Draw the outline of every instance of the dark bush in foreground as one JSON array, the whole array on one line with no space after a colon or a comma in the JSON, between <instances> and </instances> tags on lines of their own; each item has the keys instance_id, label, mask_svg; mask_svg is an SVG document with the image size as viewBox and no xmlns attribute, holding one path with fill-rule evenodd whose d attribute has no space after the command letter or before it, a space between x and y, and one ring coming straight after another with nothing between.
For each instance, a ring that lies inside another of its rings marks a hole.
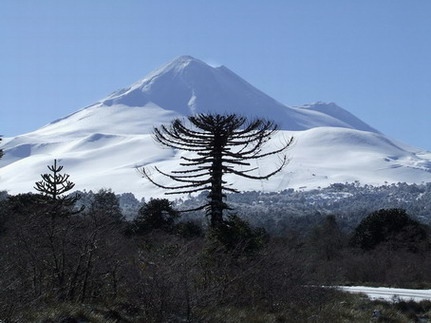
<instances>
[{"instance_id":1,"label":"dark bush in foreground","mask_svg":"<svg viewBox=\"0 0 431 323\"><path fill-rule=\"evenodd\" d=\"M416 251L422 242L426 241L427 237L427 232L424 227L417 221L413 219L407 214L405 210L399 209L383 209L374 212L364 219L355 230L352 239L352 244L365 250L369 250L373 249L380 244L385 244L392 249L407 249L411 251Z\"/></svg>"},{"instance_id":2,"label":"dark bush in foreground","mask_svg":"<svg viewBox=\"0 0 431 323\"><path fill-rule=\"evenodd\" d=\"M246 221L235 215L230 215L227 220L224 221L224 224L216 228L211 229L210 235L229 251L240 250L241 253L249 254L257 251L265 246L269 239L269 236L263 228L252 228Z\"/></svg>"}]
</instances>

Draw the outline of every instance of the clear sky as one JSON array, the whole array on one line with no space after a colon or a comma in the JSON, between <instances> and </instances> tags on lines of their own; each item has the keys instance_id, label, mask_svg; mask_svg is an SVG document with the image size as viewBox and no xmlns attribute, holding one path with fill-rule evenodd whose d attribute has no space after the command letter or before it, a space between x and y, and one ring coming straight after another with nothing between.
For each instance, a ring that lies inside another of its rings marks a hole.
<instances>
[{"instance_id":1,"label":"clear sky","mask_svg":"<svg viewBox=\"0 0 431 323\"><path fill-rule=\"evenodd\" d=\"M1 0L0 5L0 134L7 137L29 132L88 105L142 78L149 72L178 56L189 55L214 65L224 65L264 92L285 104L292 106L320 101L336 103L391 138L431 151L431 0L421 0L230 0L106 0L102 1L76 0Z\"/></svg>"}]
</instances>

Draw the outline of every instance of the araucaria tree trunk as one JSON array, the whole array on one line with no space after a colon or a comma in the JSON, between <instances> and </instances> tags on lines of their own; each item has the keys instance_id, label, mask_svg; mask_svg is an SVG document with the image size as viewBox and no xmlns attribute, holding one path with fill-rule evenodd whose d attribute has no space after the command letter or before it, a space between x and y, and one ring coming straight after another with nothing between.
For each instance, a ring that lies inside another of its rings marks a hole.
<instances>
[{"instance_id":1,"label":"araucaria tree trunk","mask_svg":"<svg viewBox=\"0 0 431 323\"><path fill-rule=\"evenodd\" d=\"M229 208L224 201L224 192L239 192L234 188L230 187L223 179L224 174L232 174L251 179L267 179L281 170L286 165L286 156L281 157L281 164L269 174L256 176L250 173L257 168L242 169L250 165L250 160L257 159L282 152L292 143L292 137L278 149L265 153L261 151L262 147L277 130L277 126L274 122L261 119L249 121L244 117L233 114L228 115L212 114L199 114L188 118L188 125L185 120L176 119L168 126L163 126L154 129L155 140L165 146L195 153L196 157L181 157L183 161L180 165L185 166L184 170L167 173L155 167L157 172L170 179L179 183L178 185L163 185L154 180L146 168L142 168L143 175L155 185L171 191L165 194L180 194L204 191L209 191L207 203L198 209L205 208L211 219L211 226L215 228L224 223L223 216L223 211Z\"/></svg>"},{"instance_id":2,"label":"araucaria tree trunk","mask_svg":"<svg viewBox=\"0 0 431 323\"><path fill-rule=\"evenodd\" d=\"M222 223L223 221L223 210L227 208L227 205L223 201L223 182L222 178L223 174L223 163L222 165L223 148L226 144L225 136L219 131L214 132L214 146L212 152L213 158L211 166L209 172L211 179L211 187L210 194L207 196L210 200L210 207L209 211L211 215L211 225L214 227Z\"/></svg>"}]
</instances>

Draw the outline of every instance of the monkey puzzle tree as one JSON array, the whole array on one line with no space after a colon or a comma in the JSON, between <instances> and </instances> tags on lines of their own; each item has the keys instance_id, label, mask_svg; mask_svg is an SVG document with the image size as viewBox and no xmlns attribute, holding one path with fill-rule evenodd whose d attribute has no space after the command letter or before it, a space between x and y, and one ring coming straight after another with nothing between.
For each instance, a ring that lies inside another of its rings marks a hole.
<instances>
[{"instance_id":1,"label":"monkey puzzle tree","mask_svg":"<svg viewBox=\"0 0 431 323\"><path fill-rule=\"evenodd\" d=\"M58 160L54 159L54 164L46 167L53 173L51 174L41 174L42 180L34 184L37 186L33 187L38 191L50 197L54 200L56 200L63 194L71 190L75 185L73 182L69 181L70 175L66 174L59 174L64 167L57 165L57 161Z\"/></svg>"},{"instance_id":2,"label":"monkey puzzle tree","mask_svg":"<svg viewBox=\"0 0 431 323\"><path fill-rule=\"evenodd\" d=\"M71 207L81 198L77 195L73 196L69 196L63 195L73 189L76 184L69 180L70 174L60 174L64 166L57 165L57 161L58 160L54 159L54 164L46 167L52 172L50 173L41 174L42 180L38 182L36 182L34 188L42 194L52 202L59 209ZM81 212L83 210L82 206L81 209L75 213Z\"/></svg>"},{"instance_id":3,"label":"monkey puzzle tree","mask_svg":"<svg viewBox=\"0 0 431 323\"><path fill-rule=\"evenodd\" d=\"M251 179L267 179L281 170L286 165L286 155L281 160L281 164L273 171L265 175L253 175L252 171L258 167L251 167L250 161L282 152L291 144L292 138L285 143L281 148L267 152L262 152L262 147L278 129L277 125L273 122L262 119L256 119L249 122L246 117L230 114L225 115L215 114L197 114L199 115L187 117L190 124L186 125L183 120L176 119L168 126L163 125L154 129L155 140L161 144L168 147L196 153L195 157L181 157L184 161L179 165L187 167L183 170L179 170L167 173L155 167L156 171L162 175L181 184L170 186L164 185L155 181L145 167L142 170L143 175L156 186L173 191L165 194L183 194L209 190L208 202L197 209L206 209L211 219L211 225L214 229L224 223L223 216L223 211L229 208L223 200L225 196L224 191L233 192L239 192L222 179L224 174L232 174Z\"/></svg>"}]
</instances>

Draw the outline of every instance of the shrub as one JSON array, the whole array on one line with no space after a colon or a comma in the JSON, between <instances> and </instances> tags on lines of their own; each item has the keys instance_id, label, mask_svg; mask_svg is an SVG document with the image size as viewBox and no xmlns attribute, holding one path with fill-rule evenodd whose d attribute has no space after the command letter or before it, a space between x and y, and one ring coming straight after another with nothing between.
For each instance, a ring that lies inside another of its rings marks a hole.
<instances>
[{"instance_id":1,"label":"shrub","mask_svg":"<svg viewBox=\"0 0 431 323\"><path fill-rule=\"evenodd\" d=\"M139 211L139 216L134 220L133 225L133 229L134 233L140 234L144 234L149 232L155 229L159 229L170 233L173 229L175 220L179 217L179 212L173 208L172 202L167 199L151 199L149 202L144 204Z\"/></svg>"},{"instance_id":2,"label":"shrub","mask_svg":"<svg viewBox=\"0 0 431 323\"><path fill-rule=\"evenodd\" d=\"M230 215L223 225L211 230L211 236L221 243L224 248L228 251L234 251L249 254L253 253L259 250L267 243L269 236L264 228L252 228L247 222L236 215Z\"/></svg>"},{"instance_id":3,"label":"shrub","mask_svg":"<svg viewBox=\"0 0 431 323\"><path fill-rule=\"evenodd\" d=\"M364 250L369 250L373 249L380 244L384 243L389 247L394 250L406 248L410 251L418 251L418 243L425 241L427 237L427 232L424 227L417 221L413 219L407 214L405 210L399 209L382 209L372 213L364 219L361 222L355 230L351 241L352 245L360 248Z\"/></svg>"}]
</instances>

